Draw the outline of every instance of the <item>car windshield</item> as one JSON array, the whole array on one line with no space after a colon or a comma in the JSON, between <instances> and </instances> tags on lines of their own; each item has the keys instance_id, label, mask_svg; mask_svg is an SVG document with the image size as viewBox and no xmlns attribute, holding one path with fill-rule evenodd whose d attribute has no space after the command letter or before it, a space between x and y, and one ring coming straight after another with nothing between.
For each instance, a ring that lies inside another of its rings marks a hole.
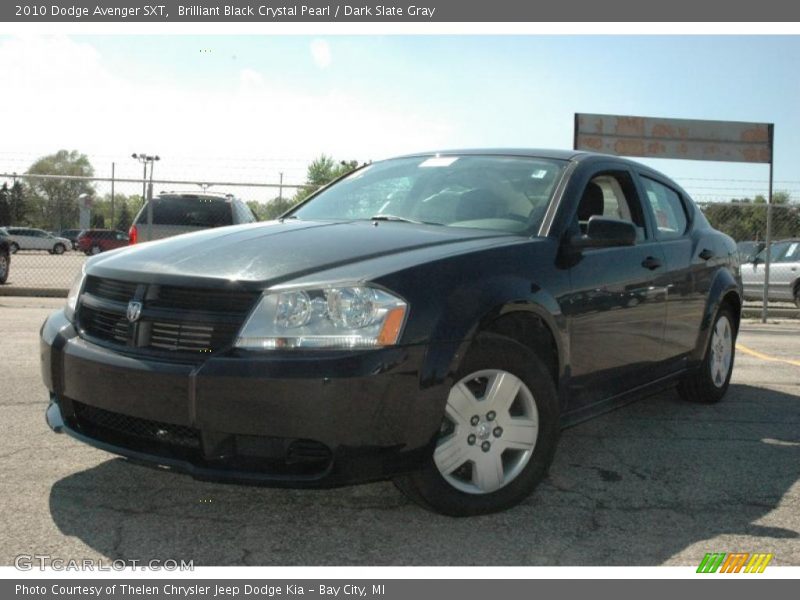
<instances>
[{"instance_id":1,"label":"car windshield","mask_svg":"<svg viewBox=\"0 0 800 600\"><path fill-rule=\"evenodd\" d=\"M789 247L791 242L786 241L771 243L771 248L770 257L772 262L781 260ZM757 262L766 262L766 247L757 254L753 260Z\"/></svg>"},{"instance_id":2,"label":"car windshield","mask_svg":"<svg viewBox=\"0 0 800 600\"><path fill-rule=\"evenodd\" d=\"M304 220L364 220L377 219L496 230L512 233L535 233L540 225L562 172L567 165L566 161L526 157L469 155L465 156L431 156L394 159L372 164L353 173L287 215Z\"/></svg>"}]
</instances>

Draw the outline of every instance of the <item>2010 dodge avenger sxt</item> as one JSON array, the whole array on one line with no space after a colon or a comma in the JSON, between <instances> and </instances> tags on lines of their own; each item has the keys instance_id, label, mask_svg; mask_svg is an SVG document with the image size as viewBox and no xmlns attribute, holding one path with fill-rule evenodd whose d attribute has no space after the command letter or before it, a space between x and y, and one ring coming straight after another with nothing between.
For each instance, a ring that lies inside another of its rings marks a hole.
<instances>
[{"instance_id":1,"label":"2010 dodge avenger sxt","mask_svg":"<svg viewBox=\"0 0 800 600\"><path fill-rule=\"evenodd\" d=\"M393 477L403 491L426 507L451 515L469 515L505 509L523 500L545 475L554 455L560 428L644 394L675 385L683 399L716 403L729 387L742 293L735 244L712 228L685 192L670 179L640 164L614 157L567 151L501 150L446 152L402 157L366 165L322 190L277 221L214 229L118 250L88 260L63 309L49 317L41 331L42 374L52 399L46 415L51 428L108 451L206 478L294 486L327 486Z\"/></svg>"}]
</instances>

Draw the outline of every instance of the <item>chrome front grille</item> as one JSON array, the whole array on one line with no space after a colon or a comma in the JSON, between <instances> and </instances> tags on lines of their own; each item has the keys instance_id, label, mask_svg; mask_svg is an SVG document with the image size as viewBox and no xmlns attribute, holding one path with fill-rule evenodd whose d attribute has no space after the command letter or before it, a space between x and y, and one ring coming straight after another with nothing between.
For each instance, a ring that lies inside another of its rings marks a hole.
<instances>
[{"instance_id":1,"label":"chrome front grille","mask_svg":"<svg viewBox=\"0 0 800 600\"><path fill-rule=\"evenodd\" d=\"M232 344L237 333L260 294L256 291L192 288L138 283L88 276L80 300L78 314L78 328L84 337L110 344L124 346L129 353L166 353L171 356L194 357L209 353ZM139 319L130 320L127 313L129 302L139 302L142 306Z\"/></svg>"}]
</instances>

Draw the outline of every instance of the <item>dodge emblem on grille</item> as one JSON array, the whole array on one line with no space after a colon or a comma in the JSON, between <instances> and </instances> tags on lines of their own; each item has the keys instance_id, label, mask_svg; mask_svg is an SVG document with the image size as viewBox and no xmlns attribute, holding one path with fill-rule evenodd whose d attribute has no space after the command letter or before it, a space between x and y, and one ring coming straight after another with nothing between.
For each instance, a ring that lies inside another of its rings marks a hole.
<instances>
[{"instance_id":1,"label":"dodge emblem on grille","mask_svg":"<svg viewBox=\"0 0 800 600\"><path fill-rule=\"evenodd\" d=\"M140 318L142 309L142 303L137 301L132 301L128 303L126 316L129 322L134 323Z\"/></svg>"}]
</instances>

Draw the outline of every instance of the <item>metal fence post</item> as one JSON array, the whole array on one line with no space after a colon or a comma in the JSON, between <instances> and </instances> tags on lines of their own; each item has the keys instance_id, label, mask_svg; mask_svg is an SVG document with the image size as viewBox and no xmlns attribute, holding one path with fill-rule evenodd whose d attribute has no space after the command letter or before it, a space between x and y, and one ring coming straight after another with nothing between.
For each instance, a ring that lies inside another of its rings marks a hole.
<instances>
[{"instance_id":1,"label":"metal fence post","mask_svg":"<svg viewBox=\"0 0 800 600\"><path fill-rule=\"evenodd\" d=\"M762 306L761 322L766 323L768 317L769 285L771 258L772 228L773 172L774 158L774 125L769 125L768 131L769 137L770 154L769 171L769 182L766 212L766 233L765 237L766 249L764 268L764 284Z\"/></svg>"},{"instance_id":2,"label":"metal fence post","mask_svg":"<svg viewBox=\"0 0 800 600\"><path fill-rule=\"evenodd\" d=\"M115 164L116 163L112 162L111 175L111 205L110 228L115 229L114 221L115 213Z\"/></svg>"},{"instance_id":3,"label":"metal fence post","mask_svg":"<svg viewBox=\"0 0 800 600\"><path fill-rule=\"evenodd\" d=\"M152 241L153 204L152 199L153 189L153 185L152 181L148 184L147 189L147 237L148 241Z\"/></svg>"}]
</instances>

